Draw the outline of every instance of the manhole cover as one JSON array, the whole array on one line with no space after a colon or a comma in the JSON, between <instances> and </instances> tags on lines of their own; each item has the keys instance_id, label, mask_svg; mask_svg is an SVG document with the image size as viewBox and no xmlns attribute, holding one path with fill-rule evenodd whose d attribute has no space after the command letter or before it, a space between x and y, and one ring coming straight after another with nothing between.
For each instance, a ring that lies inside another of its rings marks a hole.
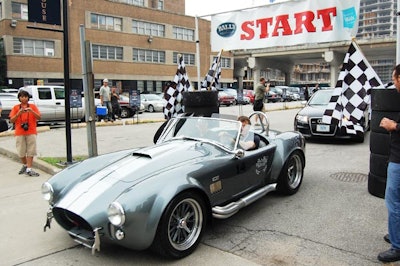
<instances>
[{"instance_id":1,"label":"manhole cover","mask_svg":"<svg viewBox=\"0 0 400 266\"><path fill-rule=\"evenodd\" d=\"M334 178L333 179L345 182L363 182L367 181L368 177L368 175L360 173L353 173L343 172L339 172L331 175L330 177Z\"/></svg>"}]
</instances>

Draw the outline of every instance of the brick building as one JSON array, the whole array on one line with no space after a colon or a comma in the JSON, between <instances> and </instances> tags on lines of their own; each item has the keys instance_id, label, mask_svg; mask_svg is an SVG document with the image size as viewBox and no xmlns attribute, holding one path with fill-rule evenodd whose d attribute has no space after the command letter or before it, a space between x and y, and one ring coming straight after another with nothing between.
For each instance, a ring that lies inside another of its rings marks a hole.
<instances>
[{"instance_id":1,"label":"brick building","mask_svg":"<svg viewBox=\"0 0 400 266\"><path fill-rule=\"evenodd\" d=\"M143 92L161 92L165 83L174 77L177 67L177 54L183 55L190 81L197 88L195 17L185 16L185 0L68 0L70 76L72 87L82 87L82 64L79 26L84 24L86 40L91 42L95 88L100 87L102 78L108 78L110 82L123 90L138 89ZM26 85L41 82L45 84L64 84L63 32L33 29L33 25L62 31L62 26L41 24L35 25L28 21L28 0L0 0L0 48L4 47L0 53L0 85L17 88ZM200 81L204 78L216 53L212 53L210 43L210 20L199 19ZM222 84L227 88L233 81L233 56L228 52L224 52L222 59Z\"/></svg>"}]
</instances>

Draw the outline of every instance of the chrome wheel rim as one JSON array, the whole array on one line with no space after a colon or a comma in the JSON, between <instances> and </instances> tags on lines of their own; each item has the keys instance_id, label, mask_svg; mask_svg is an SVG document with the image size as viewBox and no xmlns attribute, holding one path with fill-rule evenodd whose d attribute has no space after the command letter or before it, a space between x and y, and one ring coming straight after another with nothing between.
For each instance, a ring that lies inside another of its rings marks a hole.
<instances>
[{"instance_id":1,"label":"chrome wheel rim","mask_svg":"<svg viewBox=\"0 0 400 266\"><path fill-rule=\"evenodd\" d=\"M197 240L200 234L202 229L203 219L203 215L201 207L199 203L193 199L184 199L175 207L171 214L168 224L168 235L169 241L174 248L181 251L189 249Z\"/></svg>"},{"instance_id":2,"label":"chrome wheel rim","mask_svg":"<svg viewBox=\"0 0 400 266\"><path fill-rule=\"evenodd\" d=\"M301 181L302 177L302 160L300 156L299 155L295 155L290 159L287 170L288 185L289 185L291 189L296 189L299 185Z\"/></svg>"}]
</instances>

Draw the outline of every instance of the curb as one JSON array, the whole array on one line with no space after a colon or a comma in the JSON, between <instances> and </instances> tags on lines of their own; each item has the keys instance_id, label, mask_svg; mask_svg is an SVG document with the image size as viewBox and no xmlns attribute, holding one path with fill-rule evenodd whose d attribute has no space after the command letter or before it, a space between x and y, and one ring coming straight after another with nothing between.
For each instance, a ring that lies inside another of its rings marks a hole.
<instances>
[{"instance_id":1,"label":"curb","mask_svg":"<svg viewBox=\"0 0 400 266\"><path fill-rule=\"evenodd\" d=\"M37 158L34 159L37 159L33 161L33 167L47 173L51 175L53 175L61 171L62 169L52 166L54 165L48 164L48 163ZM20 160L19 156L15 153L0 147L0 154L5 156L17 162L20 162Z\"/></svg>"},{"instance_id":2,"label":"curb","mask_svg":"<svg viewBox=\"0 0 400 266\"><path fill-rule=\"evenodd\" d=\"M49 174L53 175L61 170L39 159L33 161L33 167L34 167L43 171ZM17 153L0 147L0 154L12 159L15 161L20 162L20 159ZM0 137L7 137L14 136L14 130L8 130L10 131L5 131L0 133ZM50 131L50 127L48 126L44 126L42 127L38 127L37 130L38 133L49 131Z\"/></svg>"}]
</instances>

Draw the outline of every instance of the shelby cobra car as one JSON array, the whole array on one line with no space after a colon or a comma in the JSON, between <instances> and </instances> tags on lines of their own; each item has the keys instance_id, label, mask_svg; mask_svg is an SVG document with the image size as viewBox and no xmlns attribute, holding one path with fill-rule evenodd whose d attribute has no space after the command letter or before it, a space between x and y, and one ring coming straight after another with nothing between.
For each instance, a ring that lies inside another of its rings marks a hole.
<instances>
[{"instance_id":1,"label":"shelby cobra car","mask_svg":"<svg viewBox=\"0 0 400 266\"><path fill-rule=\"evenodd\" d=\"M302 182L305 163L305 140L299 132L270 132L267 117L260 118L261 123L250 130L259 141L258 146L252 150L245 150L240 147L241 123L235 120L203 117L177 117L169 120L155 144L148 147L120 151L88 159L73 165L56 174L42 185L42 194L50 204L44 229L49 228L53 218L65 229L74 240L92 249L92 253L99 251L101 243L109 242L132 249L139 250L150 248L161 255L172 258L181 258L192 253L198 245L207 225L213 218L222 219L228 218L256 200L275 190L290 195L297 192ZM251 117L255 115L263 116L263 113L254 113Z\"/></svg>"}]
</instances>

